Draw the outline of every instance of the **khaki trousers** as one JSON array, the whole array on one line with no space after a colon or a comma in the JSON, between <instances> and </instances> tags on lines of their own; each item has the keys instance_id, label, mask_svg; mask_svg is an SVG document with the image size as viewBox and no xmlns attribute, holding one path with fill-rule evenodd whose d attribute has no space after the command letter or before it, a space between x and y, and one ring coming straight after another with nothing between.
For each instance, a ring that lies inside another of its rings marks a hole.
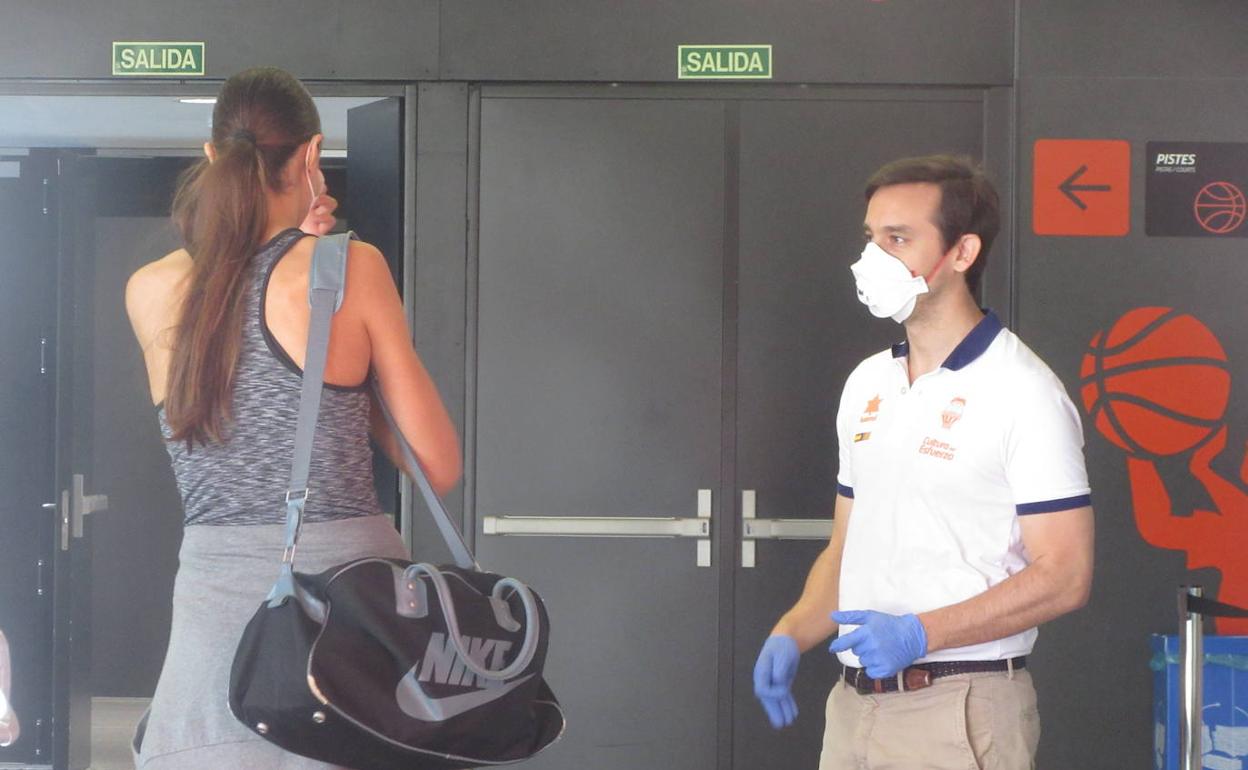
<instances>
[{"instance_id":1,"label":"khaki trousers","mask_svg":"<svg viewBox=\"0 0 1248 770\"><path fill-rule=\"evenodd\" d=\"M862 695L840 679L828 698L820 770L1033 770L1040 729L1035 692L1029 672L1023 670L1012 673L994 672L957 675L935 679L930 687L910 692Z\"/></svg>"}]
</instances>

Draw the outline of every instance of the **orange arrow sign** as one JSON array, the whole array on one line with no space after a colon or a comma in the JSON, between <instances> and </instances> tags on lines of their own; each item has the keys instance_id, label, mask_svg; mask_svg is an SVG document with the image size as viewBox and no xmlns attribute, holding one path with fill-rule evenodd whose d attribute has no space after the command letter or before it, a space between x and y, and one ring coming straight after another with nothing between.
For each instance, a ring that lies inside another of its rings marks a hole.
<instances>
[{"instance_id":1,"label":"orange arrow sign","mask_svg":"<svg viewBox=\"0 0 1248 770\"><path fill-rule=\"evenodd\" d=\"M1095 236L1125 236L1130 230L1130 144L1121 140L1067 140L1043 139L1035 142L1033 173L1033 231L1039 235Z\"/></svg>"}]
</instances>

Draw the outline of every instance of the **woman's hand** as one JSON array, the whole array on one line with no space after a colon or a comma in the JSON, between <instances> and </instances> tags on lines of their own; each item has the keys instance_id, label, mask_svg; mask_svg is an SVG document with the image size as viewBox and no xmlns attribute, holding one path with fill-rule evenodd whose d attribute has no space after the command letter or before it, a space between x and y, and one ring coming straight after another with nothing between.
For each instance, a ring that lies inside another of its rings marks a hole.
<instances>
[{"instance_id":1,"label":"woman's hand","mask_svg":"<svg viewBox=\"0 0 1248 770\"><path fill-rule=\"evenodd\" d=\"M333 213L338 208L338 201L326 192L318 196L307 217L300 226L300 230L311 235L322 236L330 233L338 221Z\"/></svg>"}]
</instances>

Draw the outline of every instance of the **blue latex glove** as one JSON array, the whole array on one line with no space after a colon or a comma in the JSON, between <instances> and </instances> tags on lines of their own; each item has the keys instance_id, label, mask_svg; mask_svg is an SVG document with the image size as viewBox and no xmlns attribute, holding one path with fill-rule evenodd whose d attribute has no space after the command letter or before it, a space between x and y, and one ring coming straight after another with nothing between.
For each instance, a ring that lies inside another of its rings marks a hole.
<instances>
[{"instance_id":1,"label":"blue latex glove","mask_svg":"<svg viewBox=\"0 0 1248 770\"><path fill-rule=\"evenodd\" d=\"M927 636L921 621L913 614L899 616L870 610L866 611L840 611L832 613L831 618L839 624L858 625L855 630L834 640L828 649L835 653L850 650L858 657L868 676L874 679L891 677L927 653Z\"/></svg>"},{"instance_id":2,"label":"blue latex glove","mask_svg":"<svg viewBox=\"0 0 1248 770\"><path fill-rule=\"evenodd\" d=\"M795 720L798 710L790 689L797 672L800 654L796 641L791 637L783 635L773 635L766 640L756 661L753 673L754 693L762 705L773 727L777 729L787 726Z\"/></svg>"}]
</instances>

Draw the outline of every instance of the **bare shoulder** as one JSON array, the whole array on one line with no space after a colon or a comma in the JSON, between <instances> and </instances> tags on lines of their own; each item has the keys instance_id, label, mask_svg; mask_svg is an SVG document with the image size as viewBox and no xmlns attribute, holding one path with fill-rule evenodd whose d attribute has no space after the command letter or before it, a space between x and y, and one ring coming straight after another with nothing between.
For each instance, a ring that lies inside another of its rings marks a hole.
<instances>
[{"instance_id":1,"label":"bare shoulder","mask_svg":"<svg viewBox=\"0 0 1248 770\"><path fill-rule=\"evenodd\" d=\"M376 288L376 283L387 284L393 284L393 280L388 263L380 251L372 244L362 241L350 241L348 253L347 273L348 279L357 279L364 288Z\"/></svg>"},{"instance_id":2,"label":"bare shoulder","mask_svg":"<svg viewBox=\"0 0 1248 770\"><path fill-rule=\"evenodd\" d=\"M191 256L183 249L179 249L145 265L132 274L127 284L127 299L133 296L137 300L159 299L169 291L177 287L189 274L192 264Z\"/></svg>"},{"instance_id":3,"label":"bare shoulder","mask_svg":"<svg viewBox=\"0 0 1248 770\"><path fill-rule=\"evenodd\" d=\"M378 305L386 305L389 300L397 299L398 293L390 267L380 250L371 244L361 241L352 241L349 245L344 302L354 304L365 315L370 315L378 309Z\"/></svg>"},{"instance_id":4,"label":"bare shoulder","mask_svg":"<svg viewBox=\"0 0 1248 770\"><path fill-rule=\"evenodd\" d=\"M191 271L192 261L190 255L182 248L139 268L127 281L125 299L127 312L142 347L147 348L161 331L170 327L184 294L185 282Z\"/></svg>"}]
</instances>

